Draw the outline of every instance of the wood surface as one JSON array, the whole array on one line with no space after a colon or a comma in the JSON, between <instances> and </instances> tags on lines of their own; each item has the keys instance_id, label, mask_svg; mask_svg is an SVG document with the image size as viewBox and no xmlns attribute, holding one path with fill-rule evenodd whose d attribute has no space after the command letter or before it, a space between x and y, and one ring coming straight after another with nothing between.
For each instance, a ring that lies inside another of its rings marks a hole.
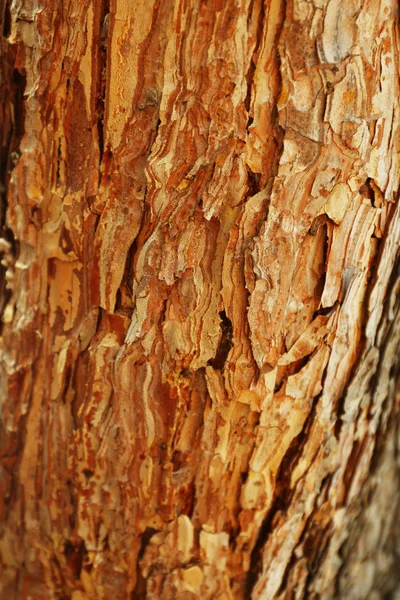
<instances>
[{"instance_id":1,"label":"wood surface","mask_svg":"<svg viewBox=\"0 0 400 600\"><path fill-rule=\"evenodd\" d=\"M0 598L7 600L212 600L393 599L400 573L399 301L400 285L397 259L400 240L399 197L400 157L399 32L397 0L1 0L1 203L0 474Z\"/></svg>"}]
</instances>

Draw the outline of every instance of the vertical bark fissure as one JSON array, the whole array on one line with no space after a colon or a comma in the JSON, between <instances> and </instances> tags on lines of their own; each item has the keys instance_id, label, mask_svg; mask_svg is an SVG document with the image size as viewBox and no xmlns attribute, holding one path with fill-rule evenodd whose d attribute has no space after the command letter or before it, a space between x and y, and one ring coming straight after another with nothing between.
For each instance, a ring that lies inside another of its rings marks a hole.
<instances>
[{"instance_id":1,"label":"vertical bark fissure","mask_svg":"<svg viewBox=\"0 0 400 600\"><path fill-rule=\"evenodd\" d=\"M219 314L221 321L221 337L216 353L214 357L208 361L211 366L215 369L222 371L231 348L232 348L232 324L230 320L226 315L225 311L223 311Z\"/></svg>"},{"instance_id":2,"label":"vertical bark fissure","mask_svg":"<svg viewBox=\"0 0 400 600\"><path fill-rule=\"evenodd\" d=\"M23 72L15 66L17 48L9 43L8 38L10 33L11 17L9 4L6 0L2 5L0 26L2 31L0 46L1 63L0 67L1 83L0 93L1 97L1 130L0 153L0 302L0 317L2 316L6 307L12 296L13 278L14 265L18 255L18 243L14 236L13 231L7 226L6 217L8 202L8 186L11 173L18 163L20 156L20 143L24 133L24 125L25 113L23 100L26 84L26 78ZM0 335L4 324L4 316L0 321Z\"/></svg>"},{"instance_id":3,"label":"vertical bark fissure","mask_svg":"<svg viewBox=\"0 0 400 600\"><path fill-rule=\"evenodd\" d=\"M301 452L308 440L310 430L315 419L317 406L321 396L317 396L314 400L310 411L301 431L293 440L283 458L276 476L276 484L274 498L260 528L251 554L250 567L246 577L244 597L250 599L257 584L263 565L262 553L270 535L273 533L274 521L275 516L280 512L284 513L290 505L296 488L292 488L290 480L292 469L301 456ZM290 565L290 560L289 562L282 579L288 576Z\"/></svg>"},{"instance_id":4,"label":"vertical bark fissure","mask_svg":"<svg viewBox=\"0 0 400 600\"><path fill-rule=\"evenodd\" d=\"M101 167L105 150L104 143L104 126L105 110L107 99L107 82L108 72L110 68L110 61L108 49L111 42L110 35L110 0L101 0L98 20L97 37L95 42L97 49L97 57L98 65L97 69L96 86L96 95L95 93L99 152L99 184L101 181Z\"/></svg>"}]
</instances>

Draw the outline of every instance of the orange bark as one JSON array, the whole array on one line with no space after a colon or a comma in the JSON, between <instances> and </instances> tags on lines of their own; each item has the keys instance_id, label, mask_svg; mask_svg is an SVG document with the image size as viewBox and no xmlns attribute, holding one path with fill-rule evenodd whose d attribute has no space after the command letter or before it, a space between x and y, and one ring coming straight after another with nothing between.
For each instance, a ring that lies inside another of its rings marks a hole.
<instances>
[{"instance_id":1,"label":"orange bark","mask_svg":"<svg viewBox=\"0 0 400 600\"><path fill-rule=\"evenodd\" d=\"M381 598L396 587L399 494L398 293L400 112L398 7L395 0L109 0L3 0L2 75L2 277L0 480L0 596L9 599L220 599Z\"/></svg>"}]
</instances>

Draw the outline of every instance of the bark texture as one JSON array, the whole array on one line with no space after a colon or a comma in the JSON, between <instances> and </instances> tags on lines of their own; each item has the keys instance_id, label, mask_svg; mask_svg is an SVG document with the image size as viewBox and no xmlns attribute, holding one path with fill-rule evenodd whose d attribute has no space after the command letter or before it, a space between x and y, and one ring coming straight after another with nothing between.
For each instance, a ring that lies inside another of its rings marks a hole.
<instances>
[{"instance_id":1,"label":"bark texture","mask_svg":"<svg viewBox=\"0 0 400 600\"><path fill-rule=\"evenodd\" d=\"M0 598L15 600L201 599L256 600L316 598L379 599L395 590L399 567L399 337L399 280L396 262L400 239L399 203L400 143L398 4L391 0L2 0L2 205L1 220L2 286L0 481Z\"/></svg>"}]
</instances>

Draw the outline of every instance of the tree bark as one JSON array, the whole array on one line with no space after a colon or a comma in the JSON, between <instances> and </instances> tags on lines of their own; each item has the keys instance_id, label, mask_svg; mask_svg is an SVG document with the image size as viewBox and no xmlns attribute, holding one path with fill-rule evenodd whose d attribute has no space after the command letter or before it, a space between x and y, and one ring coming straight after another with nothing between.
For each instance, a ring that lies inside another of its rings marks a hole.
<instances>
[{"instance_id":1,"label":"tree bark","mask_svg":"<svg viewBox=\"0 0 400 600\"><path fill-rule=\"evenodd\" d=\"M395 596L399 573L400 493L398 356L400 351L398 252L400 237L399 203L400 143L398 4L391 0L2 0L1 227L2 278L0 484L0 596L12 600L187 599L256 600L315 598L377 599Z\"/></svg>"}]
</instances>

